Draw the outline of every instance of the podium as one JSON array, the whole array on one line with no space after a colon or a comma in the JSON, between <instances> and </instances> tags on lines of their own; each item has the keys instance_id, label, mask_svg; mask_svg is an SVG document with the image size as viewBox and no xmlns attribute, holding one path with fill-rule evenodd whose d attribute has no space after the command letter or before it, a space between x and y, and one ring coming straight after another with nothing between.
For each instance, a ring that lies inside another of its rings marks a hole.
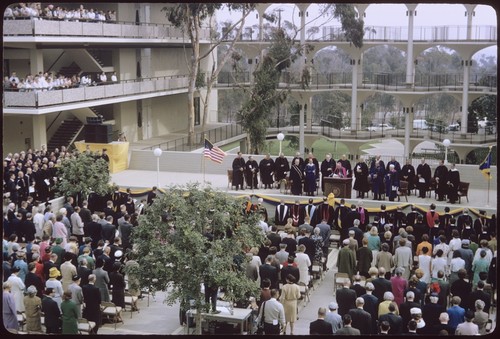
<instances>
[{"instance_id":1,"label":"podium","mask_svg":"<svg viewBox=\"0 0 500 339\"><path fill-rule=\"evenodd\" d=\"M328 177L324 177L324 184L325 190L323 193L326 197L332 192L336 198L340 198L351 199L352 182L352 178L344 178Z\"/></svg>"}]
</instances>

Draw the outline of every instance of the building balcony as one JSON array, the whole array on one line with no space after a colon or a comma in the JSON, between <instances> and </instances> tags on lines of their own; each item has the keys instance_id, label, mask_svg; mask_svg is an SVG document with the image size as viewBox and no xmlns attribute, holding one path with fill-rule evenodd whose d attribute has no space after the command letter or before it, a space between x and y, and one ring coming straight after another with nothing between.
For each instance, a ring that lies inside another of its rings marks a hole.
<instances>
[{"instance_id":1,"label":"building balcony","mask_svg":"<svg viewBox=\"0 0 500 339\"><path fill-rule=\"evenodd\" d=\"M4 42L18 42L41 41L53 39L55 37L64 38L73 38L112 39L134 39L157 42L189 42L188 37L179 29L173 26L169 25L145 23L136 24L135 22L98 22L74 21L38 19L28 19L3 20L3 28ZM201 41L209 42L210 36L210 28L201 28Z\"/></svg>"},{"instance_id":2,"label":"building balcony","mask_svg":"<svg viewBox=\"0 0 500 339\"><path fill-rule=\"evenodd\" d=\"M106 104L148 98L186 92L188 85L188 75L178 75L176 76L170 76L120 81L115 83L105 83L107 84L61 89L32 89L20 91L14 91L4 90L4 98L3 103L4 113L12 113L39 114L38 110L43 109L43 113L54 111L60 111L63 105L72 105L72 108L87 107L90 105L97 105L95 101L101 101L101 104Z\"/></svg>"}]
</instances>

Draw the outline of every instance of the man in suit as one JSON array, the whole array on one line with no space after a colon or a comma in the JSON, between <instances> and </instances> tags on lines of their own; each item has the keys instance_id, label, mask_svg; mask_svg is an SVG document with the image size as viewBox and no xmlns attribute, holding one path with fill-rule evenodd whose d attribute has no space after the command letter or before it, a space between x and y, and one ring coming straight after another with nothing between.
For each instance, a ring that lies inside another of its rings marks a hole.
<instances>
[{"instance_id":1,"label":"man in suit","mask_svg":"<svg viewBox=\"0 0 500 339\"><path fill-rule=\"evenodd\" d=\"M88 277L92 274L92 270L88 267L88 263L86 258L81 258L77 270L77 274L81 279L81 283L80 281L81 286L85 286L88 282Z\"/></svg>"},{"instance_id":2,"label":"man in suit","mask_svg":"<svg viewBox=\"0 0 500 339\"><path fill-rule=\"evenodd\" d=\"M392 334L398 334L396 335L402 334L403 326L403 321L401 316L395 314L396 308L394 303L391 303L388 308L389 309L389 313L384 314L380 316L379 320L379 324L385 321L387 321L390 326L389 332L387 333Z\"/></svg>"},{"instance_id":3,"label":"man in suit","mask_svg":"<svg viewBox=\"0 0 500 339\"><path fill-rule=\"evenodd\" d=\"M485 304L484 308L483 309L484 312L489 313L489 311L491 304L491 298L490 294L484 291L485 284L484 281L480 280L477 284L477 289L470 293L468 299L467 298L468 303L467 306L469 310L475 310L475 304L477 300L482 300Z\"/></svg>"},{"instance_id":4,"label":"man in suit","mask_svg":"<svg viewBox=\"0 0 500 339\"><path fill-rule=\"evenodd\" d=\"M350 315L346 313L343 317L343 327L339 329L336 333L338 335L361 335L360 331L357 329L352 327L351 322L352 324L352 320Z\"/></svg>"},{"instance_id":5,"label":"man in suit","mask_svg":"<svg viewBox=\"0 0 500 339\"><path fill-rule=\"evenodd\" d=\"M349 312L349 310L356 307L356 292L350 288L350 280L346 280L343 285L343 288L338 289L336 292L336 298L339 308L339 315L343 316Z\"/></svg>"},{"instance_id":6,"label":"man in suit","mask_svg":"<svg viewBox=\"0 0 500 339\"><path fill-rule=\"evenodd\" d=\"M261 288L265 286L262 285L263 280L267 278L271 281L271 289L278 289L279 287L279 280L278 271L276 267L272 265L273 257L274 256L268 255L266 258L265 263L260 266L259 269L259 273L261 281Z\"/></svg>"},{"instance_id":7,"label":"man in suit","mask_svg":"<svg viewBox=\"0 0 500 339\"><path fill-rule=\"evenodd\" d=\"M383 299L384 293L388 291L392 291L392 286L390 281L385 278L386 271L385 268L381 267L380 266L378 274L378 278L372 280L372 282L375 288L374 292L373 290L373 295L378 298L379 302L385 300Z\"/></svg>"},{"instance_id":8,"label":"man in suit","mask_svg":"<svg viewBox=\"0 0 500 339\"><path fill-rule=\"evenodd\" d=\"M406 294L406 301L399 305L399 313L402 318L402 321L403 325L408 323L412 318L410 311L411 308L421 307L421 304L414 301L415 295L413 291L407 291ZM403 326L402 331L406 332L407 328Z\"/></svg>"},{"instance_id":9,"label":"man in suit","mask_svg":"<svg viewBox=\"0 0 500 339\"><path fill-rule=\"evenodd\" d=\"M371 282L367 282L365 286L366 290L366 293L360 296L364 299L364 302L363 309L369 313L372 317L372 328L376 328L377 324L376 324L378 316L378 298L376 297L372 294L375 288L373 284Z\"/></svg>"},{"instance_id":10,"label":"man in suit","mask_svg":"<svg viewBox=\"0 0 500 339\"><path fill-rule=\"evenodd\" d=\"M153 186L151 191L147 193L147 205L150 206L158 195L158 190L156 186Z\"/></svg>"},{"instance_id":11,"label":"man in suit","mask_svg":"<svg viewBox=\"0 0 500 339\"><path fill-rule=\"evenodd\" d=\"M101 299L101 295L98 287L94 286L96 278L95 274L90 274L88 278L88 283L82 287L82 290L85 306L83 314L83 317L90 321L97 323L93 330L91 334L97 334L98 330L101 325L101 313L100 309Z\"/></svg>"},{"instance_id":12,"label":"man in suit","mask_svg":"<svg viewBox=\"0 0 500 339\"><path fill-rule=\"evenodd\" d=\"M326 334L333 334L332 328L331 324L327 322L324 320L326 315L326 309L322 307L321 306L318 310L318 319L314 321L311 322L309 328L309 334L315 334L319 335Z\"/></svg>"},{"instance_id":13,"label":"man in suit","mask_svg":"<svg viewBox=\"0 0 500 339\"><path fill-rule=\"evenodd\" d=\"M51 288L47 288L45 291L45 295L42 300L42 310L44 313L44 324L46 328L46 333L48 334L57 333L61 333L61 326L62 326L60 309L59 308L57 302L53 299L55 295L55 291Z\"/></svg>"},{"instance_id":14,"label":"man in suit","mask_svg":"<svg viewBox=\"0 0 500 339\"><path fill-rule=\"evenodd\" d=\"M275 214L275 225L279 225L282 226L286 225L287 221L287 220L290 216L290 211L289 213L290 208L285 203L284 199L281 199L280 203L277 207L276 205Z\"/></svg>"},{"instance_id":15,"label":"man in suit","mask_svg":"<svg viewBox=\"0 0 500 339\"><path fill-rule=\"evenodd\" d=\"M103 225L101 229L101 238L105 241L107 240L110 244L114 242L116 228L113 224L113 216L110 215L106 217L106 224Z\"/></svg>"},{"instance_id":16,"label":"man in suit","mask_svg":"<svg viewBox=\"0 0 500 339\"><path fill-rule=\"evenodd\" d=\"M101 220L97 214L92 214L91 218L91 222L89 222L86 226L86 231L88 235L92 240L91 245L92 249L96 249L98 241L102 239L102 225L97 221Z\"/></svg>"},{"instance_id":17,"label":"man in suit","mask_svg":"<svg viewBox=\"0 0 500 339\"><path fill-rule=\"evenodd\" d=\"M131 238L130 236L132 231L133 226L130 222L130 218L131 218L129 214L124 215L124 221L119 227L119 235L121 238L122 246L124 251L128 250L127 249L132 247Z\"/></svg>"},{"instance_id":18,"label":"man in suit","mask_svg":"<svg viewBox=\"0 0 500 339\"><path fill-rule=\"evenodd\" d=\"M277 235L277 228L274 224L271 228L271 232L267 234L267 238L271 241L271 246L277 247L278 249L280 242L281 244L281 237L278 233Z\"/></svg>"},{"instance_id":19,"label":"man in suit","mask_svg":"<svg viewBox=\"0 0 500 339\"><path fill-rule=\"evenodd\" d=\"M364 303L364 298L359 297L355 300L356 308L351 309L348 313L351 317L352 321L352 327L356 328L360 331L361 335L367 335L375 333L372 327L372 318L371 314L367 312L363 309Z\"/></svg>"},{"instance_id":20,"label":"man in suit","mask_svg":"<svg viewBox=\"0 0 500 339\"><path fill-rule=\"evenodd\" d=\"M326 271L328 258L328 253L330 241L331 229L329 224L327 224L327 219L322 219L321 222L316 225L316 227L320 229L320 234L323 240L322 248L323 254L324 259L325 257L325 261L323 264L323 270Z\"/></svg>"}]
</instances>

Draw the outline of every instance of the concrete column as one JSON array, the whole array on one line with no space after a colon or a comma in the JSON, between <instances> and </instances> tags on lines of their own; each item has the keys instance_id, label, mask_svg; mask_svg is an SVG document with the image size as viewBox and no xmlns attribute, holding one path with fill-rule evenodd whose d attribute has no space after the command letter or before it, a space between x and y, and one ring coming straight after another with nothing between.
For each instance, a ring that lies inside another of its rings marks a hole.
<instances>
[{"instance_id":1,"label":"concrete column","mask_svg":"<svg viewBox=\"0 0 500 339\"><path fill-rule=\"evenodd\" d=\"M416 12L415 9L418 6L415 4L407 4L408 11L408 32L407 53L407 57L406 80L406 84L414 84L414 72L413 39L414 17Z\"/></svg>"},{"instance_id":2,"label":"concrete column","mask_svg":"<svg viewBox=\"0 0 500 339\"><path fill-rule=\"evenodd\" d=\"M39 71L44 71L43 57L43 53L42 50L36 49L30 49L30 72L33 76L39 73Z\"/></svg>"},{"instance_id":3,"label":"concrete column","mask_svg":"<svg viewBox=\"0 0 500 339\"><path fill-rule=\"evenodd\" d=\"M300 104L299 124L299 151L303 156L304 154L305 141L304 136L304 118L307 101L301 101Z\"/></svg>"},{"instance_id":4,"label":"concrete column","mask_svg":"<svg viewBox=\"0 0 500 339\"><path fill-rule=\"evenodd\" d=\"M463 83L462 100L461 129L461 133L464 137L467 132L467 127L468 105L468 100L469 84L470 66L473 60L462 60L464 68L463 69Z\"/></svg>"},{"instance_id":5,"label":"concrete column","mask_svg":"<svg viewBox=\"0 0 500 339\"><path fill-rule=\"evenodd\" d=\"M466 8L467 22L467 35L466 39L469 40L472 38L472 21L474 14L474 10L477 5L475 4L464 4L465 10Z\"/></svg>"},{"instance_id":6,"label":"concrete column","mask_svg":"<svg viewBox=\"0 0 500 339\"><path fill-rule=\"evenodd\" d=\"M42 144L43 145L47 145L47 135L46 116L44 115L33 115L33 143L32 141L33 148L40 149Z\"/></svg>"},{"instance_id":7,"label":"concrete column","mask_svg":"<svg viewBox=\"0 0 500 339\"><path fill-rule=\"evenodd\" d=\"M240 141L240 152L243 154L248 154L247 148L246 139L244 139Z\"/></svg>"},{"instance_id":8,"label":"concrete column","mask_svg":"<svg viewBox=\"0 0 500 339\"><path fill-rule=\"evenodd\" d=\"M357 127L357 110L358 106L357 97L357 88L358 80L357 76L358 64L358 60L361 60L354 58L356 59L352 59L352 86L351 93L352 91L351 98L351 132L352 132L356 131Z\"/></svg>"},{"instance_id":9,"label":"concrete column","mask_svg":"<svg viewBox=\"0 0 500 339\"><path fill-rule=\"evenodd\" d=\"M403 153L405 157L410 157L411 150L410 147L410 135L412 130L412 126L413 116L414 114L412 109L408 107L404 109L406 114L405 121L405 127L404 148L404 153Z\"/></svg>"},{"instance_id":10,"label":"concrete column","mask_svg":"<svg viewBox=\"0 0 500 339\"><path fill-rule=\"evenodd\" d=\"M306 115L306 128L309 130L313 129L312 128L312 97L311 97L307 100Z\"/></svg>"}]
</instances>

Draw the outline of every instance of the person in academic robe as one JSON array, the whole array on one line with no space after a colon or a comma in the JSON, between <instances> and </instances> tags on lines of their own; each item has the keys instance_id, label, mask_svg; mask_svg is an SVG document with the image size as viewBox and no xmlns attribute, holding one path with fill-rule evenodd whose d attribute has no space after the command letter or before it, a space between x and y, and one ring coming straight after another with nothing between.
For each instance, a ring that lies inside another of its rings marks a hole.
<instances>
[{"instance_id":1,"label":"person in academic robe","mask_svg":"<svg viewBox=\"0 0 500 339\"><path fill-rule=\"evenodd\" d=\"M334 210L332 223L328 223L334 226L340 233L340 239L341 241L348 238L348 229L353 225L348 225L347 216L351 210L345 204L345 199L341 197L339 206Z\"/></svg>"},{"instance_id":2,"label":"person in academic robe","mask_svg":"<svg viewBox=\"0 0 500 339\"><path fill-rule=\"evenodd\" d=\"M308 204L303 206L303 215L309 217L310 222L309 223L312 227L316 226L317 222L316 220L316 216L317 206L313 204L313 200L311 197L308 202Z\"/></svg>"},{"instance_id":3,"label":"person in academic robe","mask_svg":"<svg viewBox=\"0 0 500 339\"><path fill-rule=\"evenodd\" d=\"M283 226L286 225L288 219L290 214L288 205L286 205L283 199L281 199L280 204L276 206L275 213L275 225L279 226Z\"/></svg>"},{"instance_id":4,"label":"person in academic robe","mask_svg":"<svg viewBox=\"0 0 500 339\"><path fill-rule=\"evenodd\" d=\"M370 163L370 172L376 165L378 161L380 165L380 166L384 167L385 170L385 164L383 160L382 161L381 156L379 153L378 155L376 155L374 159L373 157Z\"/></svg>"},{"instance_id":5,"label":"person in academic robe","mask_svg":"<svg viewBox=\"0 0 500 339\"><path fill-rule=\"evenodd\" d=\"M333 175L334 177L345 178L347 177L347 172L345 168L343 167L341 162L339 160L336 164L336 166L333 172Z\"/></svg>"},{"instance_id":6,"label":"person in academic robe","mask_svg":"<svg viewBox=\"0 0 500 339\"><path fill-rule=\"evenodd\" d=\"M365 161L364 162L364 157L361 156L358 161L354 167L354 174L355 178L354 185L354 190L358 191L357 198L364 198L365 193L369 191L368 174L369 174L368 167Z\"/></svg>"},{"instance_id":7,"label":"person in academic robe","mask_svg":"<svg viewBox=\"0 0 500 339\"><path fill-rule=\"evenodd\" d=\"M389 170L389 166L392 164L394 165L395 169L398 173L399 174L401 170L401 166L399 162L395 159L395 156L391 156L391 160L387 162L386 169L387 173Z\"/></svg>"},{"instance_id":8,"label":"person in academic robe","mask_svg":"<svg viewBox=\"0 0 500 339\"><path fill-rule=\"evenodd\" d=\"M252 158L251 154L248 158L248 160L245 165L245 177L247 185L247 186L251 188L251 189L258 188L258 180L257 175L259 171L259 167L257 161Z\"/></svg>"},{"instance_id":9,"label":"person in academic robe","mask_svg":"<svg viewBox=\"0 0 500 339\"><path fill-rule=\"evenodd\" d=\"M394 164L390 164L388 174L387 172L385 180L386 188L386 193L389 199L389 201L393 201L397 197L397 193L399 188L399 176Z\"/></svg>"},{"instance_id":10,"label":"person in academic robe","mask_svg":"<svg viewBox=\"0 0 500 339\"><path fill-rule=\"evenodd\" d=\"M290 207L290 216L292 219L292 224L294 227L298 227L304 223L304 210L300 205L300 204L299 200L295 200L295 204Z\"/></svg>"},{"instance_id":11,"label":"person in academic robe","mask_svg":"<svg viewBox=\"0 0 500 339\"><path fill-rule=\"evenodd\" d=\"M272 188L273 182L273 174L275 170L275 165L274 161L270 158L270 153L266 154L265 158L260 161L259 166L260 173L262 184L263 184L265 189L270 188Z\"/></svg>"},{"instance_id":12,"label":"person in academic robe","mask_svg":"<svg viewBox=\"0 0 500 339\"><path fill-rule=\"evenodd\" d=\"M447 195L449 200L448 202L453 204L454 203L458 200L458 191L460 183L460 174L454 163L452 163L450 169L447 173L447 177L446 181L448 188Z\"/></svg>"},{"instance_id":13,"label":"person in academic robe","mask_svg":"<svg viewBox=\"0 0 500 339\"><path fill-rule=\"evenodd\" d=\"M290 166L288 160L284 155L282 152L275 160L274 165L275 163L275 180L278 184L279 185L281 181L281 180L286 178L287 174L290 170Z\"/></svg>"},{"instance_id":14,"label":"person in academic robe","mask_svg":"<svg viewBox=\"0 0 500 339\"><path fill-rule=\"evenodd\" d=\"M328 225L332 225L334 218L334 207L329 204L326 196L323 199L323 203L318 205L316 209L315 214L316 224L318 224L322 222L322 220L326 220L326 221Z\"/></svg>"},{"instance_id":15,"label":"person in academic robe","mask_svg":"<svg viewBox=\"0 0 500 339\"><path fill-rule=\"evenodd\" d=\"M332 157L330 153L327 153L324 160L322 162L320 166L321 178L322 178L321 183L321 188L324 193L324 179L325 177L329 177L333 175L333 171L335 168L336 164Z\"/></svg>"},{"instance_id":16,"label":"person in academic robe","mask_svg":"<svg viewBox=\"0 0 500 339\"><path fill-rule=\"evenodd\" d=\"M290 170L291 189L291 193L294 195L300 195L302 194L302 190L304 179L304 175L299 165L299 159L295 159L295 160Z\"/></svg>"},{"instance_id":17,"label":"person in academic robe","mask_svg":"<svg viewBox=\"0 0 500 339\"><path fill-rule=\"evenodd\" d=\"M233 173L233 178L232 185L236 187L237 191L239 186L243 191L244 189L244 177L245 165L245 161L242 156L241 152L237 152L237 156L233 161L232 165Z\"/></svg>"},{"instance_id":18,"label":"person in academic robe","mask_svg":"<svg viewBox=\"0 0 500 339\"><path fill-rule=\"evenodd\" d=\"M305 179L304 190L307 194L309 196L313 196L316 189L316 177L317 179L318 166L314 164L313 158L308 158L308 162L305 167L304 169Z\"/></svg>"},{"instance_id":19,"label":"person in academic robe","mask_svg":"<svg viewBox=\"0 0 500 339\"><path fill-rule=\"evenodd\" d=\"M300 152L297 151L294 158L293 158L291 163L294 164L296 159L299 159L299 166L302 171L303 169L305 164L304 160L301 156Z\"/></svg>"},{"instance_id":20,"label":"person in academic robe","mask_svg":"<svg viewBox=\"0 0 500 339\"><path fill-rule=\"evenodd\" d=\"M417 167L416 172L417 177L417 181L416 185L419 191L419 197L421 198L425 198L426 196L426 191L430 184L431 178L431 171L430 166L426 163L424 157L423 159L422 157L421 162Z\"/></svg>"},{"instance_id":21,"label":"person in academic robe","mask_svg":"<svg viewBox=\"0 0 500 339\"><path fill-rule=\"evenodd\" d=\"M414 182L415 178L415 169L411 163L411 159L407 158L409 159L406 159L406 164L402 167L400 175L401 180L409 182L408 183L408 195L410 195L412 190L415 188Z\"/></svg>"},{"instance_id":22,"label":"person in academic robe","mask_svg":"<svg viewBox=\"0 0 500 339\"><path fill-rule=\"evenodd\" d=\"M347 158L345 154L343 154L341 158L341 159L337 160L342 164L342 166L346 171L346 177L351 178L353 174L352 172L352 168L350 162Z\"/></svg>"},{"instance_id":23,"label":"person in academic robe","mask_svg":"<svg viewBox=\"0 0 500 339\"><path fill-rule=\"evenodd\" d=\"M383 164L383 162L377 161L373 167L370 171L370 175L372 186L372 190L374 194L374 200L382 200L382 193L384 193L383 180L384 180L385 170Z\"/></svg>"},{"instance_id":24,"label":"person in academic robe","mask_svg":"<svg viewBox=\"0 0 500 339\"><path fill-rule=\"evenodd\" d=\"M320 165L318 161L314 156L312 152L310 152L309 151L308 156L304 161L303 168L304 171L306 165L309 163L309 159L312 159L316 169L315 174L317 180L319 177L320 169Z\"/></svg>"},{"instance_id":25,"label":"person in academic robe","mask_svg":"<svg viewBox=\"0 0 500 339\"><path fill-rule=\"evenodd\" d=\"M435 179L437 185L436 190L437 195L438 193L438 201L443 201L445 200L445 196L447 192L448 187L447 182L447 174L448 170L446 166L444 164L444 160L440 160L438 165L435 170L433 178Z\"/></svg>"},{"instance_id":26,"label":"person in academic robe","mask_svg":"<svg viewBox=\"0 0 500 339\"><path fill-rule=\"evenodd\" d=\"M363 206L363 201L358 201L357 207L356 209L358 212L360 217L359 218L360 222L359 227L363 232L366 232L367 230L367 226L369 223L369 217L367 209Z\"/></svg>"}]
</instances>

